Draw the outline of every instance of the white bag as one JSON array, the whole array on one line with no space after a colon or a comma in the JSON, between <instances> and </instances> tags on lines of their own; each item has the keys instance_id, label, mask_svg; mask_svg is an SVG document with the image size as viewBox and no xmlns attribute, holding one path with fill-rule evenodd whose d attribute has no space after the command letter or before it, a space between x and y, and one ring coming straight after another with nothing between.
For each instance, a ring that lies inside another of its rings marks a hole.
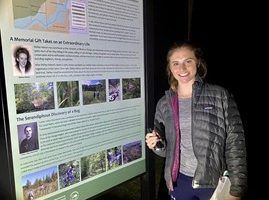
<instances>
[{"instance_id":1,"label":"white bag","mask_svg":"<svg viewBox=\"0 0 269 200\"><path fill-rule=\"evenodd\" d=\"M231 183L228 176L227 177L228 173L226 170L223 175L219 180L218 184L211 198L209 199L212 200L224 200L229 194Z\"/></svg>"}]
</instances>

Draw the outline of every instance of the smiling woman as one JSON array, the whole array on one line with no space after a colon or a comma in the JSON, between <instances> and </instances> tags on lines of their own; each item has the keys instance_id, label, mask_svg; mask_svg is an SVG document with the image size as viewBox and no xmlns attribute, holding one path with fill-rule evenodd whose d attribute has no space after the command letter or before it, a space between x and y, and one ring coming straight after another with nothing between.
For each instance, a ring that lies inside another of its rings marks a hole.
<instances>
[{"instance_id":1,"label":"smiling woman","mask_svg":"<svg viewBox=\"0 0 269 200\"><path fill-rule=\"evenodd\" d=\"M235 102L232 95L224 88L220 86L207 83L204 80L207 70L206 65L203 59L201 49L188 41L176 44L169 49L167 56L167 70L170 88L159 101L156 108L154 123L154 127L161 123L164 125L165 134L165 140L164 148L158 151L154 148L160 139L158 138L159 132L156 128L151 132L147 133L146 138L147 147L155 152L159 156L166 157L165 162L164 175L167 187L170 193L171 199L192 199L197 197L201 200L208 200L212 195L224 170L228 171L231 184L229 195L226 200L238 200L244 195L247 184L247 169L244 131L241 119Z\"/></svg>"},{"instance_id":2,"label":"smiling woman","mask_svg":"<svg viewBox=\"0 0 269 200\"><path fill-rule=\"evenodd\" d=\"M33 75L33 69L31 61L31 56L29 50L25 47L19 46L14 49L14 62L15 64L13 69L14 75L15 76L28 76Z\"/></svg>"},{"instance_id":3,"label":"smiling woman","mask_svg":"<svg viewBox=\"0 0 269 200\"><path fill-rule=\"evenodd\" d=\"M200 48L193 48L187 41L185 44L174 44L170 49L167 54L167 65L166 69L168 76L169 82L172 90L174 91L178 90L182 96L191 96L191 89L193 82L194 84L196 74L203 79L207 73L207 69L206 64L203 58L203 54ZM180 83L188 87L180 87ZM187 93L189 94L182 94Z\"/></svg>"}]
</instances>

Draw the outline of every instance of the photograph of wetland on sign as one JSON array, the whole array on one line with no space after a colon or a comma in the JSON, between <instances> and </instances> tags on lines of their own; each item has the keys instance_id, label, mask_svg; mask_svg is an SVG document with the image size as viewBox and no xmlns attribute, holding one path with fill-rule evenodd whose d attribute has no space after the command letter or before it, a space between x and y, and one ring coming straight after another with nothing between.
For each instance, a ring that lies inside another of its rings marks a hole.
<instances>
[{"instance_id":1,"label":"photograph of wetland on sign","mask_svg":"<svg viewBox=\"0 0 269 200\"><path fill-rule=\"evenodd\" d=\"M82 85L83 101L83 105L93 104L98 103L106 102L106 80L85 80L87 81L82 81Z\"/></svg>"}]
</instances>

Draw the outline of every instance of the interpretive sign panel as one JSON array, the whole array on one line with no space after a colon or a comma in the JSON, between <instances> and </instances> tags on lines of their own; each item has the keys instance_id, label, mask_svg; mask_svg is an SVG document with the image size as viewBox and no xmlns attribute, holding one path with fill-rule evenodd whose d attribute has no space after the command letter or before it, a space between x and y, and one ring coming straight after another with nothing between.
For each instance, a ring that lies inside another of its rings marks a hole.
<instances>
[{"instance_id":1,"label":"interpretive sign panel","mask_svg":"<svg viewBox=\"0 0 269 200\"><path fill-rule=\"evenodd\" d=\"M143 31L143 0L0 0L0 28L2 48L5 85L10 134L16 199L86 199L118 184L145 172L145 146L144 142L145 124L144 50Z\"/></svg>"}]
</instances>

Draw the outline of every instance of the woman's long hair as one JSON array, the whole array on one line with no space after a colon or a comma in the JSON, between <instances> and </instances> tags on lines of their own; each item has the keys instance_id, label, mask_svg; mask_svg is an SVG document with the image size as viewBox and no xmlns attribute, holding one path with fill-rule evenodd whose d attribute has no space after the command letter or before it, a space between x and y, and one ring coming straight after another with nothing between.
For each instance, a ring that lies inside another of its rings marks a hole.
<instances>
[{"instance_id":1,"label":"woman's long hair","mask_svg":"<svg viewBox=\"0 0 269 200\"><path fill-rule=\"evenodd\" d=\"M197 69L197 73L201 78L205 78L205 77L207 73L207 67L205 62L203 58L203 53L201 49L191 42L189 41L182 41L184 42L179 42L175 43L172 46L169 50L167 54L167 64L166 68L168 77L169 84L171 89L175 92L177 92L178 84L178 82L174 77L170 69L170 59L173 54L178 50L182 48L187 48L194 52L194 54L197 60L197 66L196 64Z\"/></svg>"}]
</instances>

